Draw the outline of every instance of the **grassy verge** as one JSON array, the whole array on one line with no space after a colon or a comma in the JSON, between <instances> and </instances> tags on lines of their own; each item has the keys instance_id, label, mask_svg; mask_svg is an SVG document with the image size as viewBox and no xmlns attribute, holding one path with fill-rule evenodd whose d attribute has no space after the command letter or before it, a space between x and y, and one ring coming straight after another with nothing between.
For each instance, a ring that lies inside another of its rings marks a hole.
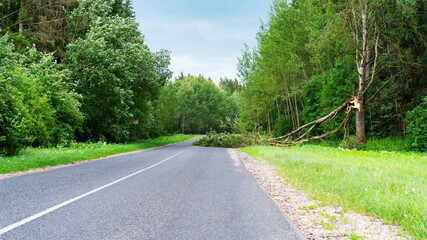
<instances>
[{"instance_id":1,"label":"grassy verge","mask_svg":"<svg viewBox=\"0 0 427 240\"><path fill-rule=\"evenodd\" d=\"M118 144L92 143L73 143L70 147L58 148L27 148L22 150L18 156L8 157L0 157L0 174L21 171L48 166L54 166L69 163L74 161L94 159L120 153L133 151L155 147L188 140L196 136L197 135L174 135L170 136L166 136L150 139L137 141L132 143Z\"/></svg>"},{"instance_id":2,"label":"grassy verge","mask_svg":"<svg viewBox=\"0 0 427 240\"><path fill-rule=\"evenodd\" d=\"M389 137L385 138L375 139L369 138L366 143L362 145L362 149L365 150L369 150L390 151L411 151L411 144L409 140L397 137Z\"/></svg>"},{"instance_id":3,"label":"grassy verge","mask_svg":"<svg viewBox=\"0 0 427 240\"><path fill-rule=\"evenodd\" d=\"M390 152L393 151L408 152L412 151L411 143L409 139L405 139L401 137L388 137L384 138L368 138L366 143L365 143L360 146L360 150L371 151L386 151ZM352 136L347 143L343 141L339 140L317 140L310 142L310 145L315 145L328 147L332 147L351 148L350 146L354 146L355 142L355 136Z\"/></svg>"},{"instance_id":4,"label":"grassy verge","mask_svg":"<svg viewBox=\"0 0 427 240\"><path fill-rule=\"evenodd\" d=\"M347 150L310 145L306 145L302 147L297 146L290 148L268 147L263 146L243 148L243 151L253 156L258 156L264 158L271 164L277 167L280 175L284 176L287 181L298 187L307 189L314 198L330 204L338 204L355 211L379 217L386 222L399 224L413 236L422 239L427 239L427 153L363 151Z\"/></svg>"}]
</instances>

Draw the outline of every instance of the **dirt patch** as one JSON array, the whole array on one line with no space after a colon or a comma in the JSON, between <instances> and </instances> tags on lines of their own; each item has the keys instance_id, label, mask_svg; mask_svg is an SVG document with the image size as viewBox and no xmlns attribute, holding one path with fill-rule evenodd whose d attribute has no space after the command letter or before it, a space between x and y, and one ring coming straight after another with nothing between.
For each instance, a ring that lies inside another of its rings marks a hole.
<instances>
[{"instance_id":1,"label":"dirt patch","mask_svg":"<svg viewBox=\"0 0 427 240\"><path fill-rule=\"evenodd\" d=\"M345 210L339 206L332 207L310 199L309 200L307 192L290 187L277 175L274 167L270 165L263 159L254 159L245 153L229 149L230 156L237 162L242 161L245 166L254 176L260 185L269 195L279 207L290 217L292 221L305 235L309 239L376 239L381 240L386 239L395 240L412 239L408 237L399 236L398 233L403 233L400 227L387 225L383 223L377 218L364 215Z\"/></svg>"}]
</instances>

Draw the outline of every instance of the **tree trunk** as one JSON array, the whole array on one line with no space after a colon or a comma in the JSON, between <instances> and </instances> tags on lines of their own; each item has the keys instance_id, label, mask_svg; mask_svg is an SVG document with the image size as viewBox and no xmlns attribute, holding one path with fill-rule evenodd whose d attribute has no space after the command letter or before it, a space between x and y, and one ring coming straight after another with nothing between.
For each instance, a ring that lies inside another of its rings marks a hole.
<instances>
[{"instance_id":1,"label":"tree trunk","mask_svg":"<svg viewBox=\"0 0 427 240\"><path fill-rule=\"evenodd\" d=\"M356 148L362 143L366 143L365 116L365 102L366 92L374 79L376 71L378 51L378 43L379 35L377 31L377 27L371 21L373 15L373 11L369 5L371 0L358 0L361 5L359 10L357 10L357 5L353 6L352 11L352 19L353 23L349 25L352 29L356 49L355 62L356 62L359 80L359 85L357 97L354 103L356 109ZM374 56L371 56L372 47L375 48ZM372 30L376 31L372 34Z\"/></svg>"},{"instance_id":2,"label":"tree trunk","mask_svg":"<svg viewBox=\"0 0 427 240\"><path fill-rule=\"evenodd\" d=\"M295 129L297 128L296 126L296 122L295 118L294 111L293 107L292 102L289 96L288 95L287 100L289 105L290 115L292 122L293 128L291 129Z\"/></svg>"},{"instance_id":3,"label":"tree trunk","mask_svg":"<svg viewBox=\"0 0 427 240\"><path fill-rule=\"evenodd\" d=\"M23 22L19 22L19 26L18 35L21 35L24 29Z\"/></svg>"},{"instance_id":4,"label":"tree trunk","mask_svg":"<svg viewBox=\"0 0 427 240\"><path fill-rule=\"evenodd\" d=\"M185 115L183 115L183 116L182 120L183 118L182 123L182 134L184 134L185 128Z\"/></svg>"},{"instance_id":5,"label":"tree trunk","mask_svg":"<svg viewBox=\"0 0 427 240\"><path fill-rule=\"evenodd\" d=\"M358 146L362 143L365 143L366 141L365 121L365 114L363 110L363 103L360 103L360 110L356 110L355 119L356 117L356 146Z\"/></svg>"},{"instance_id":6,"label":"tree trunk","mask_svg":"<svg viewBox=\"0 0 427 240\"><path fill-rule=\"evenodd\" d=\"M295 103L295 112L296 116L297 128L301 127L300 126L299 110L298 109L297 97L295 93L294 97Z\"/></svg>"}]
</instances>

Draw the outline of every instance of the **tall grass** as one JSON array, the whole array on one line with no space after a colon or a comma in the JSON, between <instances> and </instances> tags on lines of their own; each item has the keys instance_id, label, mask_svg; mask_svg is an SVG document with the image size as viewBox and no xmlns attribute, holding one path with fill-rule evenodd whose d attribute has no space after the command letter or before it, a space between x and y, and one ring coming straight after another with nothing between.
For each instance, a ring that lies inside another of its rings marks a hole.
<instances>
[{"instance_id":1,"label":"tall grass","mask_svg":"<svg viewBox=\"0 0 427 240\"><path fill-rule=\"evenodd\" d=\"M242 150L253 156L258 156L264 158L271 164L277 167L280 175L284 176L287 181L298 187L306 188L316 199L335 204L339 204L354 211L380 217L386 222L399 224L416 238L427 239L427 154L406 152L359 151L309 145L301 147L297 146L289 148L269 147L247 147Z\"/></svg>"},{"instance_id":2,"label":"tall grass","mask_svg":"<svg viewBox=\"0 0 427 240\"><path fill-rule=\"evenodd\" d=\"M70 147L44 148L27 148L22 150L18 156L8 157L0 157L0 174L21 171L48 166L55 166L81 160L89 160L116 154L150 148L188 140L196 136L196 135L181 135L164 136L157 138L142 140L136 142L119 144L95 143L73 143Z\"/></svg>"},{"instance_id":3,"label":"tall grass","mask_svg":"<svg viewBox=\"0 0 427 240\"><path fill-rule=\"evenodd\" d=\"M411 151L411 143L408 139L404 139L400 137L389 137L385 138L369 138L366 143L361 146L361 149L366 150L390 151Z\"/></svg>"},{"instance_id":4,"label":"tall grass","mask_svg":"<svg viewBox=\"0 0 427 240\"><path fill-rule=\"evenodd\" d=\"M366 143L361 144L359 148L360 150L389 151L387 152L399 151L403 151L407 152L412 151L411 143L409 139L405 139L402 137L388 137L384 138L368 138ZM350 138L345 141L333 139L325 140L317 140L310 142L310 145L313 145L329 147L354 148L355 146L355 136L351 136Z\"/></svg>"}]
</instances>

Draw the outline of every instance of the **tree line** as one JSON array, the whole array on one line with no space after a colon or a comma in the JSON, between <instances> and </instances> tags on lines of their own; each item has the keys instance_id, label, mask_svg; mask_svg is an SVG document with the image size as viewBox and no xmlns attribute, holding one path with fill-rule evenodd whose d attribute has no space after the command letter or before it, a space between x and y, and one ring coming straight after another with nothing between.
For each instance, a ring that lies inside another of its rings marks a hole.
<instances>
[{"instance_id":1,"label":"tree line","mask_svg":"<svg viewBox=\"0 0 427 240\"><path fill-rule=\"evenodd\" d=\"M207 79L201 75L196 77L190 75L186 76L182 75L173 82L168 82L161 90L156 106L157 122L161 128L167 132L194 133L205 133L211 131L221 132L228 131L232 131L231 127L231 123L239 118L241 110L241 86L237 79L221 78L218 86L209 78Z\"/></svg>"},{"instance_id":2,"label":"tree line","mask_svg":"<svg viewBox=\"0 0 427 240\"><path fill-rule=\"evenodd\" d=\"M4 0L0 5L0 155L16 154L24 146L47 146L66 145L73 141L97 141L122 142L170 133L205 133L213 130L218 132L247 131L264 131L276 137L286 136L298 141L304 137L321 136L339 130L332 139L344 139L352 145L363 143L366 138L381 138L390 136L409 137L415 150L427 150L426 73L427 56L426 51L426 3L420 0L403 1L381 0L326 1L318 0L273 0L268 21L263 23L256 37L255 47L245 46L237 66L240 80L224 78L217 85L209 78L182 74L171 82L172 73L169 69L170 52L166 50L154 52L145 44L143 34L139 31L130 0ZM357 114L338 114L335 110L349 110ZM329 116L325 122L317 121L325 116ZM300 131L303 126L309 126L305 132Z\"/></svg>"},{"instance_id":3,"label":"tree line","mask_svg":"<svg viewBox=\"0 0 427 240\"><path fill-rule=\"evenodd\" d=\"M254 47L245 46L238 64L239 77L244 83L242 120L248 129L261 128L278 137L301 127L306 123L313 122L306 133L313 136L325 134L340 126L344 130L335 135L335 139L353 139L352 144L358 145L366 141L366 137L377 138L392 136L406 137L408 133L416 150L427 149L425 125L415 124L412 116L419 115L424 123L427 118L425 110L421 110L426 101L427 63L426 44L427 18L425 1L358 0L344 1L300 0L288 1L274 0L270 12L267 22L263 23L256 37L257 42ZM357 109L347 122L346 113L335 116L332 111L351 98L347 105ZM334 116L329 121L320 125L316 121L330 113ZM304 132L298 132L293 139L300 139Z\"/></svg>"},{"instance_id":4,"label":"tree line","mask_svg":"<svg viewBox=\"0 0 427 240\"><path fill-rule=\"evenodd\" d=\"M170 53L167 49L153 53L145 43L143 34L139 31L130 0L4 0L0 4L0 155L10 155L17 154L21 148L26 146L43 147L66 145L73 141L92 141L124 142L139 138L146 138L171 133L204 133L211 130L220 131L229 130L229 123L238 117L240 112L239 99L240 85L236 79L221 79L220 88L209 78L181 74L174 82L171 81L172 73L169 69L170 61Z\"/></svg>"},{"instance_id":5,"label":"tree line","mask_svg":"<svg viewBox=\"0 0 427 240\"><path fill-rule=\"evenodd\" d=\"M0 3L0 147L0 154L7 155L15 154L24 146L53 146L74 141L104 141L119 142L128 141L132 136L132 121L137 120L144 126L153 119L153 107L161 88L173 74L169 69L170 55L168 51L152 52L144 42L144 37L138 29L130 1L78 0L61 1L53 0L5 0ZM145 129L137 128L135 136L145 135Z\"/></svg>"}]
</instances>

